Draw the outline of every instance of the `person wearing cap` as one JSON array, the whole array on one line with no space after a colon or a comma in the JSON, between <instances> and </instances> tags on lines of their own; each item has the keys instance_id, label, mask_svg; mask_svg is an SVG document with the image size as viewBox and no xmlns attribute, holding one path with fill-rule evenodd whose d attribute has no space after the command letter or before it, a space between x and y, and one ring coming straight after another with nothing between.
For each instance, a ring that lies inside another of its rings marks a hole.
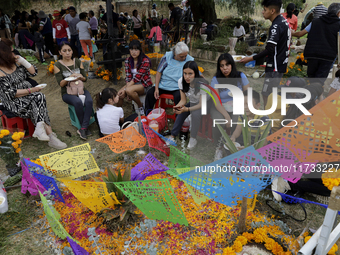
<instances>
[{"instance_id":1,"label":"person wearing cap","mask_svg":"<svg viewBox=\"0 0 340 255\"><path fill-rule=\"evenodd\" d=\"M91 9L89 12L89 19L90 17L89 23L91 27L92 34L95 39L97 39L98 29L98 21L96 17L95 18L94 13Z\"/></svg>"},{"instance_id":2,"label":"person wearing cap","mask_svg":"<svg viewBox=\"0 0 340 255\"><path fill-rule=\"evenodd\" d=\"M313 20L320 18L321 16L327 14L328 10L327 7L324 6L322 2L318 2L313 12L314 15Z\"/></svg>"},{"instance_id":3,"label":"person wearing cap","mask_svg":"<svg viewBox=\"0 0 340 255\"><path fill-rule=\"evenodd\" d=\"M157 5L154 3L152 6L151 15L151 19L159 17L158 16L158 14L156 9Z\"/></svg>"},{"instance_id":4,"label":"person wearing cap","mask_svg":"<svg viewBox=\"0 0 340 255\"><path fill-rule=\"evenodd\" d=\"M45 50L48 54L53 55L54 59L57 60L57 55L55 55L53 40L53 32L51 20L48 18L44 11L39 11L38 15L37 15L39 19L40 17L39 29L40 33L44 36L45 46Z\"/></svg>"},{"instance_id":5,"label":"person wearing cap","mask_svg":"<svg viewBox=\"0 0 340 255\"><path fill-rule=\"evenodd\" d=\"M272 93L272 88L279 86L280 81L287 69L288 59L289 55L290 35L290 30L288 22L280 13L280 9L282 5L282 0L263 0L261 4L263 8L262 14L265 19L269 19L272 23L272 24L269 30L269 34L265 50L256 55L250 57L246 57L240 60L239 63L247 63L251 61L260 59L266 56L265 81L262 90L262 94L264 105L266 105L268 96Z\"/></svg>"},{"instance_id":6,"label":"person wearing cap","mask_svg":"<svg viewBox=\"0 0 340 255\"><path fill-rule=\"evenodd\" d=\"M76 28L77 23L81 22L80 21L79 16L76 11L75 7L71 6L68 8L69 14L66 15L64 19L68 23L71 35L71 39L70 43L73 48L73 49L77 49L77 55L79 59L81 56L82 51L82 47L79 40L79 36L78 32Z\"/></svg>"},{"instance_id":7,"label":"person wearing cap","mask_svg":"<svg viewBox=\"0 0 340 255\"><path fill-rule=\"evenodd\" d=\"M233 36L238 38L237 42L242 41L244 41L245 31L244 27L242 26L240 22L237 22L235 28L234 26Z\"/></svg>"},{"instance_id":8,"label":"person wearing cap","mask_svg":"<svg viewBox=\"0 0 340 255\"><path fill-rule=\"evenodd\" d=\"M57 10L55 10L53 14L53 15L55 18L52 23L53 33L53 38L54 42L58 45L63 41L69 41L71 40L71 36L69 28L67 23L65 20L61 19L61 15L59 11Z\"/></svg>"},{"instance_id":9,"label":"person wearing cap","mask_svg":"<svg viewBox=\"0 0 340 255\"><path fill-rule=\"evenodd\" d=\"M281 115L281 92L278 92L277 97L277 103L276 110L271 114L269 116L270 119L275 119L277 120L273 122L272 131L273 133L277 131L281 128L282 128L281 123L285 116ZM306 81L302 78L295 76L291 76L284 85L279 86L279 88L302 88L306 86ZM273 93L272 93L268 96L268 100L266 105L265 106L265 110L269 110L272 106L273 102ZM287 93L287 98L294 98L296 97L296 93ZM286 107L287 111L289 106Z\"/></svg>"}]
</instances>

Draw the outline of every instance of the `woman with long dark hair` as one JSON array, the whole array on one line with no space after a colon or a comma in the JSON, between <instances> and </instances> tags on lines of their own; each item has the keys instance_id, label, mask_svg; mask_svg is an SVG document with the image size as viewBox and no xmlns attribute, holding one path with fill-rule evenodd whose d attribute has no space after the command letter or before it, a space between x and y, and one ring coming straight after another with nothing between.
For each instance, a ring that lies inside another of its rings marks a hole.
<instances>
[{"instance_id":1,"label":"woman with long dark hair","mask_svg":"<svg viewBox=\"0 0 340 255\"><path fill-rule=\"evenodd\" d=\"M81 139L87 140L87 136L93 135L88 129L90 120L93 110L93 101L89 91L87 91L83 86L84 94L85 98L83 102L79 96L70 94L67 93L67 86L69 83L66 78L74 77L73 83L78 81L85 82L87 81L87 76L82 63L79 59L72 59L73 51L69 42L62 41L59 47L59 53L62 59L55 63L54 69L54 73L58 84L61 88L62 100L66 103L74 106L76 114L78 119L81 124L81 128L77 132L80 136Z\"/></svg>"},{"instance_id":2,"label":"woman with long dark hair","mask_svg":"<svg viewBox=\"0 0 340 255\"><path fill-rule=\"evenodd\" d=\"M183 75L178 81L178 85L181 95L181 99L179 103L173 107L176 114L178 114L171 133L171 138L173 141L179 133L182 126L186 118L191 114L192 124L190 135L190 139L188 145L188 149L192 149L196 146L197 142L196 138L200 126L201 118L201 95L206 93L207 89L209 92L208 83L200 74L197 63L194 61L189 61L184 64L183 69ZM220 112L226 119L230 119L228 114L220 104ZM187 103L187 99L189 99L189 103Z\"/></svg>"},{"instance_id":3,"label":"woman with long dark hair","mask_svg":"<svg viewBox=\"0 0 340 255\"><path fill-rule=\"evenodd\" d=\"M297 30L298 23L298 19L296 15L294 14L293 14L296 7L294 3L290 3L287 5L286 12L281 14L286 20L287 18L288 23L290 24L290 28L295 31Z\"/></svg>"},{"instance_id":4,"label":"woman with long dark hair","mask_svg":"<svg viewBox=\"0 0 340 255\"><path fill-rule=\"evenodd\" d=\"M14 54L13 43L8 39L1 39L0 44L0 99L4 107L9 111L22 118L31 119L36 128L32 136L42 141L49 141L48 146L58 149L64 149L68 146L58 139L55 133L53 134L47 109L45 95L39 91L43 88L37 87L32 87L31 83L27 81L28 76L35 76L37 73L37 69L22 57Z\"/></svg>"},{"instance_id":5,"label":"woman with long dark hair","mask_svg":"<svg viewBox=\"0 0 340 255\"><path fill-rule=\"evenodd\" d=\"M212 78L211 82L211 86L214 88L216 84L229 84L233 85L237 87L242 91L246 91L249 86L249 82L245 74L237 70L235 62L232 56L228 52L220 55L217 62L217 68L216 75ZM220 97L223 106L235 123L237 122L238 116L233 116L233 96L229 89L216 89ZM210 101L210 106L209 106L211 118L214 119L221 119L221 114ZM220 140L221 134L217 127L213 127L213 136L214 142L217 146L218 141ZM215 160L221 159L222 155L222 148L218 146L215 156ZM232 127L232 131L236 127Z\"/></svg>"},{"instance_id":6,"label":"woman with long dark hair","mask_svg":"<svg viewBox=\"0 0 340 255\"><path fill-rule=\"evenodd\" d=\"M121 106L125 97L128 96L138 105L141 115L145 115L143 107L143 102L141 102L139 96L145 95L152 86L153 85L150 74L151 62L149 58L143 53L141 44L138 40L134 40L129 43L130 56L125 60L126 84L118 93L120 100L119 105Z\"/></svg>"}]
</instances>

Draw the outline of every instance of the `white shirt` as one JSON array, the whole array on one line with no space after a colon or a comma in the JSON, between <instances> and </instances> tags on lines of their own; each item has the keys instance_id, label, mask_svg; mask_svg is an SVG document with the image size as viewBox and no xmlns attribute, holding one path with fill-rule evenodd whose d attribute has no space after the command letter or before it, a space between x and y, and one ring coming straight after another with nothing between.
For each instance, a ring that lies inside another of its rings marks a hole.
<instances>
[{"instance_id":1,"label":"white shirt","mask_svg":"<svg viewBox=\"0 0 340 255\"><path fill-rule=\"evenodd\" d=\"M97 110L97 116L100 128L101 133L104 134L111 134L120 131L119 120L119 119L124 117L124 113L122 108L121 107L117 107L109 104L105 104L103 108Z\"/></svg>"},{"instance_id":2,"label":"white shirt","mask_svg":"<svg viewBox=\"0 0 340 255\"><path fill-rule=\"evenodd\" d=\"M237 26L234 27L233 36L238 37L246 34L245 31L244 27L241 25L240 28L235 27Z\"/></svg>"},{"instance_id":3,"label":"white shirt","mask_svg":"<svg viewBox=\"0 0 340 255\"><path fill-rule=\"evenodd\" d=\"M336 89L336 91L340 90L340 84L339 77L336 77L332 82L330 85L330 87Z\"/></svg>"},{"instance_id":4,"label":"white shirt","mask_svg":"<svg viewBox=\"0 0 340 255\"><path fill-rule=\"evenodd\" d=\"M156 9L152 9L151 12L151 18L155 17L156 19L157 17L157 13Z\"/></svg>"},{"instance_id":5,"label":"white shirt","mask_svg":"<svg viewBox=\"0 0 340 255\"><path fill-rule=\"evenodd\" d=\"M184 92L187 98L189 98L189 102L192 104L197 104L201 101L200 100L202 94L206 94L206 92L200 89L198 93L196 95L195 92L195 88L189 86L189 90L186 92ZM183 90L182 76L178 81L178 86L180 90ZM207 87L202 84L201 87L203 89L210 91ZM207 99L209 99L208 97Z\"/></svg>"},{"instance_id":6,"label":"white shirt","mask_svg":"<svg viewBox=\"0 0 340 255\"><path fill-rule=\"evenodd\" d=\"M133 78L134 80L136 73L137 75L137 69L131 69L131 73L133 74Z\"/></svg>"}]
</instances>

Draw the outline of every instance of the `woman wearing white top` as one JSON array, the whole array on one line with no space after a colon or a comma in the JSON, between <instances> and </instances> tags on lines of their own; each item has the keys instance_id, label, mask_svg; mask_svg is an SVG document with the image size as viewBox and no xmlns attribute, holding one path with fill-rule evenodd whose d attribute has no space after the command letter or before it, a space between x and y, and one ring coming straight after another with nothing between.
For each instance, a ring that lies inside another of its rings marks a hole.
<instances>
[{"instance_id":1,"label":"woman wearing white top","mask_svg":"<svg viewBox=\"0 0 340 255\"><path fill-rule=\"evenodd\" d=\"M134 9L132 19L134 23L134 34L138 36L139 39L143 39L143 36L141 31L142 25L142 21L139 15L138 16L138 12L139 11L135 10Z\"/></svg>"},{"instance_id":2,"label":"woman wearing white top","mask_svg":"<svg viewBox=\"0 0 340 255\"><path fill-rule=\"evenodd\" d=\"M234 26L233 36L238 38L238 42L240 41L244 41L245 31L244 27L242 26L240 22L237 22L235 28Z\"/></svg>"}]
</instances>

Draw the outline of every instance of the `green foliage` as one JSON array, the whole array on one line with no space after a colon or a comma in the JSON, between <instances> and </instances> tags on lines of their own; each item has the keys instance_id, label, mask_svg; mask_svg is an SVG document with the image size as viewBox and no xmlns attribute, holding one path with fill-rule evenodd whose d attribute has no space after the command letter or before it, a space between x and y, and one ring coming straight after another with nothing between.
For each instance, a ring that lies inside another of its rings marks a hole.
<instances>
[{"instance_id":1,"label":"green foliage","mask_svg":"<svg viewBox=\"0 0 340 255\"><path fill-rule=\"evenodd\" d=\"M301 78L307 77L307 71L305 71L303 66L297 65L292 62L287 68L288 70L288 72L284 74L283 78L288 78L294 76L303 77Z\"/></svg>"},{"instance_id":2,"label":"green foliage","mask_svg":"<svg viewBox=\"0 0 340 255\"><path fill-rule=\"evenodd\" d=\"M248 17L253 14L254 14L255 10L256 0L241 0L243 1L237 0L230 0L229 5L229 7L230 9L235 8L237 9L237 14L243 16L248 16Z\"/></svg>"},{"instance_id":3,"label":"green foliage","mask_svg":"<svg viewBox=\"0 0 340 255\"><path fill-rule=\"evenodd\" d=\"M4 183L4 187L7 187L15 185L17 183L22 180L22 174L18 174L16 175L11 177L7 179Z\"/></svg>"},{"instance_id":4,"label":"green foliage","mask_svg":"<svg viewBox=\"0 0 340 255\"><path fill-rule=\"evenodd\" d=\"M235 47L235 51L237 55L244 55L249 47L248 43L244 42L238 42Z\"/></svg>"},{"instance_id":5,"label":"green foliage","mask_svg":"<svg viewBox=\"0 0 340 255\"><path fill-rule=\"evenodd\" d=\"M254 146L255 149L258 149L262 147L268 134L270 130L270 124L267 124L265 129L261 135L260 132L260 128L257 128L257 132L255 141ZM252 128L247 125L248 121L246 114L244 114L244 118L246 125L242 126L242 132L244 144L244 147L248 147L252 145L251 142L251 129ZM217 125L226 143L225 143L231 153L234 153L238 151L238 150L229 136L219 124Z\"/></svg>"},{"instance_id":6,"label":"green foliage","mask_svg":"<svg viewBox=\"0 0 340 255\"><path fill-rule=\"evenodd\" d=\"M103 181L107 183L107 188L109 193L110 193L114 192L116 195L118 200L122 200L124 198L124 194L114 185L114 183L119 182L130 181L131 179L131 167L127 167L123 175L122 175L120 170L118 170L118 176L115 172L114 169L109 168L108 171L108 175L107 177L105 176L102 177Z\"/></svg>"}]
</instances>

